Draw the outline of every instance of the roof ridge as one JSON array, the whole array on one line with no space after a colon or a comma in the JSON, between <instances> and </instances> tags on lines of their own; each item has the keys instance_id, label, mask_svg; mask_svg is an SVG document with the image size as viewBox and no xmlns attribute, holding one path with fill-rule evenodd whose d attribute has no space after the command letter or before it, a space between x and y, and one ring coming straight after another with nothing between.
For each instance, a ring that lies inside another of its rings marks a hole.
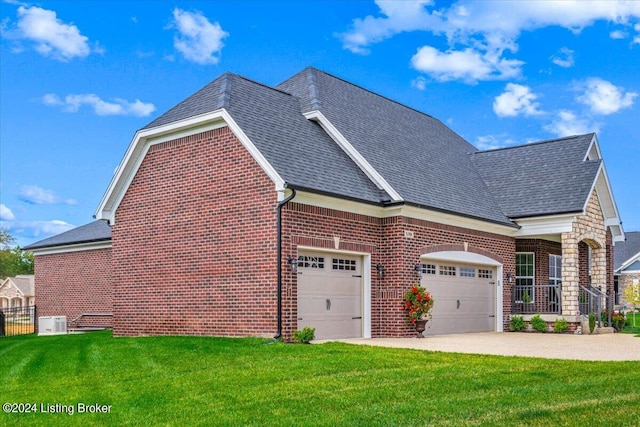
<instances>
[{"instance_id":1,"label":"roof ridge","mask_svg":"<svg viewBox=\"0 0 640 427\"><path fill-rule=\"evenodd\" d=\"M231 73L227 73L237 78L239 78L246 81L263 87L292 97L294 96L290 93L276 87L267 85L267 84L260 82L244 76L242 75Z\"/></svg>"},{"instance_id":2,"label":"roof ridge","mask_svg":"<svg viewBox=\"0 0 640 427\"><path fill-rule=\"evenodd\" d=\"M510 146L484 150L479 150L475 152L469 154L481 154L491 152L500 151L525 147L534 146L551 143L580 138L588 135L592 135L596 134L592 132L590 133L582 134L563 137L527 143Z\"/></svg>"},{"instance_id":3,"label":"roof ridge","mask_svg":"<svg viewBox=\"0 0 640 427\"><path fill-rule=\"evenodd\" d=\"M429 114L399 102L388 97L380 94L369 89L363 87L359 85L327 72L316 68L312 66L310 66L301 72L308 70L319 72L336 79L374 95L386 100L392 103L416 112L420 114L428 117L435 120L439 120ZM288 78L285 82L289 80Z\"/></svg>"}]
</instances>

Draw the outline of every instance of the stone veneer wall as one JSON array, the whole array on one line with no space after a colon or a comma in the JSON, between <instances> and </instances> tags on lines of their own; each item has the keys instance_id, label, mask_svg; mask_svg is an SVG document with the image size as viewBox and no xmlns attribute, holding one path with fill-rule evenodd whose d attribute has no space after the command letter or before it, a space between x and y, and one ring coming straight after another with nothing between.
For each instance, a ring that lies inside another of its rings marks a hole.
<instances>
[{"instance_id":1,"label":"stone veneer wall","mask_svg":"<svg viewBox=\"0 0 640 427\"><path fill-rule=\"evenodd\" d=\"M591 273L592 285L605 291L608 287L607 274L607 252L606 248L607 236L607 230L604 223L604 218L595 189L589 198L585 214L578 215L570 233L562 233L562 271L563 281L562 314L566 316L576 315L579 309L578 302L578 294L580 279L580 256L579 243L583 241L592 248L592 264Z\"/></svg>"}]
</instances>

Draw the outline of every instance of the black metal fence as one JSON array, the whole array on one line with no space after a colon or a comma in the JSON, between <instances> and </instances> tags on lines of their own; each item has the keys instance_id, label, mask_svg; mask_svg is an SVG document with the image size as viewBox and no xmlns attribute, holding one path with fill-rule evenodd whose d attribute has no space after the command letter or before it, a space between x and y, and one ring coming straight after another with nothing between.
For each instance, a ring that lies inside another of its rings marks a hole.
<instances>
[{"instance_id":1,"label":"black metal fence","mask_svg":"<svg viewBox=\"0 0 640 427\"><path fill-rule=\"evenodd\" d=\"M24 306L20 307L0 308L0 337L28 334L32 334L36 332L36 306Z\"/></svg>"},{"instance_id":2,"label":"black metal fence","mask_svg":"<svg viewBox=\"0 0 640 427\"><path fill-rule=\"evenodd\" d=\"M534 285L517 285L513 287L512 294L512 313L517 314L536 314L540 313L555 314L561 314L562 307L561 300L561 285L547 285L538 284Z\"/></svg>"}]
</instances>

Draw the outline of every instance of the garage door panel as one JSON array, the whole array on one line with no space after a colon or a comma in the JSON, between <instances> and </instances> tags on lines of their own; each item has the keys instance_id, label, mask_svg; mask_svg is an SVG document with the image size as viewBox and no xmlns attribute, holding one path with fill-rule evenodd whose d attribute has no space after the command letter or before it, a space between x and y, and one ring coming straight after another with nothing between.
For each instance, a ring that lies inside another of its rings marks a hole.
<instances>
[{"instance_id":1,"label":"garage door panel","mask_svg":"<svg viewBox=\"0 0 640 427\"><path fill-rule=\"evenodd\" d=\"M424 333L429 335L474 332L495 331L495 277L496 273L495 268L443 262L448 272L455 265L455 275L438 275L440 262L436 265L435 274L424 274L420 282L432 295L435 301L429 329ZM478 269L491 270L491 277L478 277ZM466 267L467 273L474 277L460 277L460 267Z\"/></svg>"},{"instance_id":2,"label":"garage door panel","mask_svg":"<svg viewBox=\"0 0 640 427\"><path fill-rule=\"evenodd\" d=\"M301 252L299 257L298 276L298 329L308 326L316 328L316 339L345 338L362 337L362 283L361 270L362 266L361 257L345 256L341 254Z\"/></svg>"}]
</instances>

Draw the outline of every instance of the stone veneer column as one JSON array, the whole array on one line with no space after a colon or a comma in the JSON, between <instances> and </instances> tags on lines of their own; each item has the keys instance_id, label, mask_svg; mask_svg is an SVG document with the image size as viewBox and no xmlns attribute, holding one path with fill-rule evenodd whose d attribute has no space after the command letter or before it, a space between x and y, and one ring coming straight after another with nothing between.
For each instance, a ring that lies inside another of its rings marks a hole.
<instances>
[{"instance_id":1,"label":"stone veneer column","mask_svg":"<svg viewBox=\"0 0 640 427\"><path fill-rule=\"evenodd\" d=\"M577 216L572 228L572 232L561 234L562 254L562 316L575 316L578 310L579 272L579 254L578 243L584 241L592 248L591 269L591 282L593 286L606 292L606 240L606 228L604 224L604 219L597 196L594 189L587 204L586 213Z\"/></svg>"}]
</instances>

